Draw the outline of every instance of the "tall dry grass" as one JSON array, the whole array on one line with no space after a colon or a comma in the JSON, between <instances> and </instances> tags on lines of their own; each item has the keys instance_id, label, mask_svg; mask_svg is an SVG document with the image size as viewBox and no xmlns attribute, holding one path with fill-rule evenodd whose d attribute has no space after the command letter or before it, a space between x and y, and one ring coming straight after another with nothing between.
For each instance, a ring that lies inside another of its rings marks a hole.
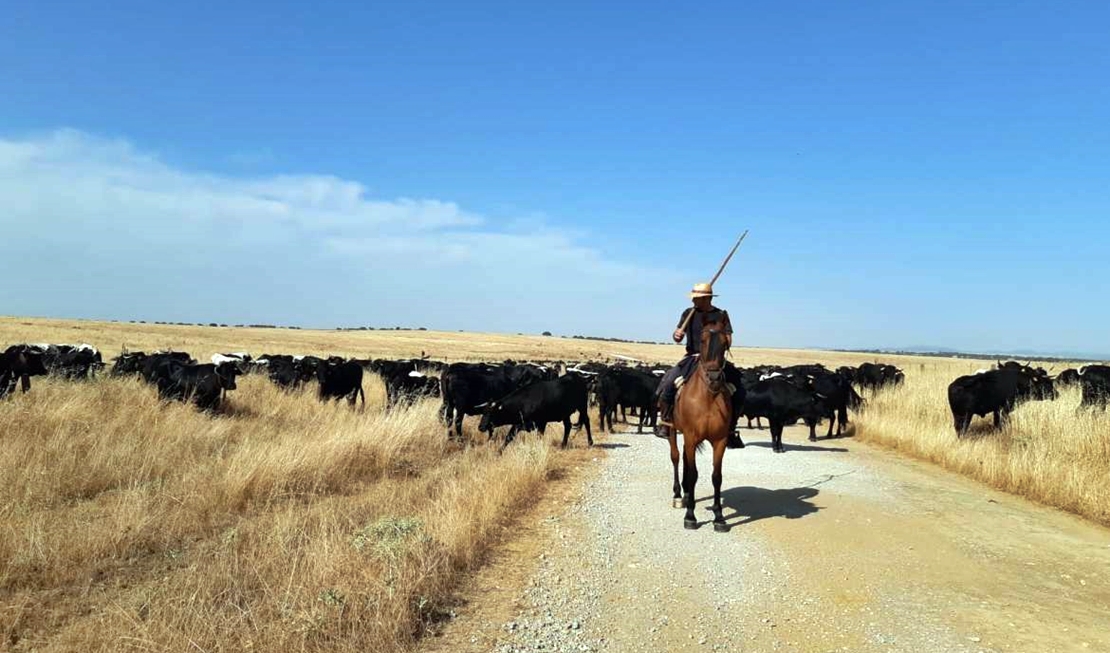
<instances>
[{"instance_id":1,"label":"tall dry grass","mask_svg":"<svg viewBox=\"0 0 1110 653\"><path fill-rule=\"evenodd\" d=\"M857 438L880 444L939 465L1004 490L1110 525L1110 495L1105 488L1110 475L1110 414L1078 408L1080 394L1078 389L1063 390L1054 402L1029 402L1017 408L1002 431L994 431L992 417L976 418L968 435L957 439L947 401L947 386L958 376L975 372L981 364L963 361L933 363L907 371L904 387L876 393L857 420Z\"/></svg>"},{"instance_id":2,"label":"tall dry grass","mask_svg":"<svg viewBox=\"0 0 1110 653\"><path fill-rule=\"evenodd\" d=\"M345 404L320 404L311 392L284 394L262 377L245 377L231 396L228 414L210 418L187 405L159 403L155 390L131 379L75 383L37 379L33 391L0 404L0 649L52 651L397 651L408 650L436 616L463 572L480 561L506 525L539 496L550 473L569 461L536 436L523 438L499 456L496 446L448 444L433 401L388 413L382 411L380 382L369 380L365 411L353 411Z\"/></svg>"}]
</instances>

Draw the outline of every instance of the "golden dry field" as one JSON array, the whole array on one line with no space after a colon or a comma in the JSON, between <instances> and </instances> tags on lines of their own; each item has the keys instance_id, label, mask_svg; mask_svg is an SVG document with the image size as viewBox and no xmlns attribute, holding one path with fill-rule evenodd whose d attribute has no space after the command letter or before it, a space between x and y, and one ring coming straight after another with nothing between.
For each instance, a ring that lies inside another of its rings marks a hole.
<instances>
[{"instance_id":1,"label":"golden dry field","mask_svg":"<svg viewBox=\"0 0 1110 653\"><path fill-rule=\"evenodd\" d=\"M957 376L975 372L981 365L965 361L946 361L906 370L906 381L902 388L881 392L871 398L856 422L856 437L901 451L1007 491L1110 525L1110 495L1105 488L1110 476L1110 414L1096 410L1079 410L1080 392L1079 388L1060 389L1060 398L1050 402L1029 402L1018 407L1002 431L993 431L992 417L976 418L968 435L961 440L956 437L947 401L947 386Z\"/></svg>"},{"instance_id":2,"label":"golden dry field","mask_svg":"<svg viewBox=\"0 0 1110 653\"><path fill-rule=\"evenodd\" d=\"M470 446L447 443L434 400L386 414L382 383L369 374L365 410L318 402L312 391L285 394L261 376L242 377L225 414L211 418L188 405L159 403L156 391L136 380L110 379L82 384L35 377L32 391L0 403L0 650L85 651L409 651L436 622L463 580L543 494L547 481L601 454L585 450L584 434L573 434L568 452L554 446L562 429L549 429L547 440L526 433L503 454L477 437L473 417L466 422ZM906 371L905 386L870 397L864 413L853 416L857 436L926 459L1009 491L1110 524L1110 499L1103 489L1110 472L1110 424L1104 415L1077 414L1078 392L1065 390L1058 402L1023 405L1003 432L988 434L979 429L957 442L944 393L949 382L990 362L911 357L882 356ZM375 358L426 355L440 360L601 359L616 355L669 363L680 356L680 348L531 336L407 331L327 331L191 327L0 317L0 346L22 342L91 343L108 358L126 347L132 350L178 349L203 359L216 352L327 354ZM736 364L821 362L832 367L877 359L862 354L736 348Z\"/></svg>"}]
</instances>

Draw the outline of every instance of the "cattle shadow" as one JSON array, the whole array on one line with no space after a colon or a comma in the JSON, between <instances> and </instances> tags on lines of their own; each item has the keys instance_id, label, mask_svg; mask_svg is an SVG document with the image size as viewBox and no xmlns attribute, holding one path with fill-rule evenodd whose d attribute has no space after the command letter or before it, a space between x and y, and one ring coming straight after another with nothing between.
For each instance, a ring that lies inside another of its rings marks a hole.
<instances>
[{"instance_id":1,"label":"cattle shadow","mask_svg":"<svg viewBox=\"0 0 1110 653\"><path fill-rule=\"evenodd\" d=\"M596 448L611 450L613 449L628 448L632 445L621 443L595 443L593 446Z\"/></svg>"},{"instance_id":2,"label":"cattle shadow","mask_svg":"<svg viewBox=\"0 0 1110 653\"><path fill-rule=\"evenodd\" d=\"M849 452L849 449L841 447L828 447L809 445L795 444L784 442L783 446L786 451L813 452L818 452L841 453ZM772 447L772 442L746 442L746 446L752 446L768 448Z\"/></svg>"},{"instance_id":3,"label":"cattle shadow","mask_svg":"<svg viewBox=\"0 0 1110 653\"><path fill-rule=\"evenodd\" d=\"M819 489L810 486L775 490L747 486L727 489L722 491L722 503L725 510L724 518L730 527L750 523L769 518L799 519L815 513L821 509L810 501L819 494ZM712 496L699 501L711 502Z\"/></svg>"}]
</instances>

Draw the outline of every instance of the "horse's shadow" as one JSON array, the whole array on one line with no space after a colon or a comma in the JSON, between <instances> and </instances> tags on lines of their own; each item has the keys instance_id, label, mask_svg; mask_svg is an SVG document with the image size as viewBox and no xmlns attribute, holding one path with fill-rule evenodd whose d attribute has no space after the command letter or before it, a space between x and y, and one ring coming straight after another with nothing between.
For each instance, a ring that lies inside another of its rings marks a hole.
<instances>
[{"instance_id":1,"label":"horse's shadow","mask_svg":"<svg viewBox=\"0 0 1110 653\"><path fill-rule=\"evenodd\" d=\"M624 443L595 443L594 447L602 449L613 449L628 448L632 446Z\"/></svg>"},{"instance_id":2,"label":"horse's shadow","mask_svg":"<svg viewBox=\"0 0 1110 653\"><path fill-rule=\"evenodd\" d=\"M848 452L849 449L841 447L828 447L809 445L791 444L784 441L783 445L784 451L817 452L834 452L839 453ZM768 448L772 446L772 442L764 442L747 442L746 445L749 446L763 447Z\"/></svg>"},{"instance_id":3,"label":"horse's shadow","mask_svg":"<svg viewBox=\"0 0 1110 653\"><path fill-rule=\"evenodd\" d=\"M769 518L778 517L789 519L798 519L817 512L821 509L810 501L819 494L819 490L813 487L802 487L773 490L756 487L737 487L721 491L721 497L725 512L724 519L732 526L745 524ZM711 502L713 497L706 497L698 502Z\"/></svg>"}]
</instances>

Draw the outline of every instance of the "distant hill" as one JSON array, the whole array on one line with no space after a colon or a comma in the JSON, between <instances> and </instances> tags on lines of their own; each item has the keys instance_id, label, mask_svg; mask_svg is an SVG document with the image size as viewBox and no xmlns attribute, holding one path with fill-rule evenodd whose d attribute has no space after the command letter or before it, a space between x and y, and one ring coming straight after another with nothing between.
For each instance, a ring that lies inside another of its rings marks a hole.
<instances>
[{"instance_id":1,"label":"distant hill","mask_svg":"<svg viewBox=\"0 0 1110 653\"><path fill-rule=\"evenodd\" d=\"M1110 354L1101 354L1090 352L1060 351L1051 352L1027 349L981 352L962 351L950 348L931 346L911 346L902 348L866 349L836 349L836 351L896 355L908 355L978 359L1017 359L1056 362L1074 361L1079 362L1098 362L1110 360Z\"/></svg>"}]
</instances>

